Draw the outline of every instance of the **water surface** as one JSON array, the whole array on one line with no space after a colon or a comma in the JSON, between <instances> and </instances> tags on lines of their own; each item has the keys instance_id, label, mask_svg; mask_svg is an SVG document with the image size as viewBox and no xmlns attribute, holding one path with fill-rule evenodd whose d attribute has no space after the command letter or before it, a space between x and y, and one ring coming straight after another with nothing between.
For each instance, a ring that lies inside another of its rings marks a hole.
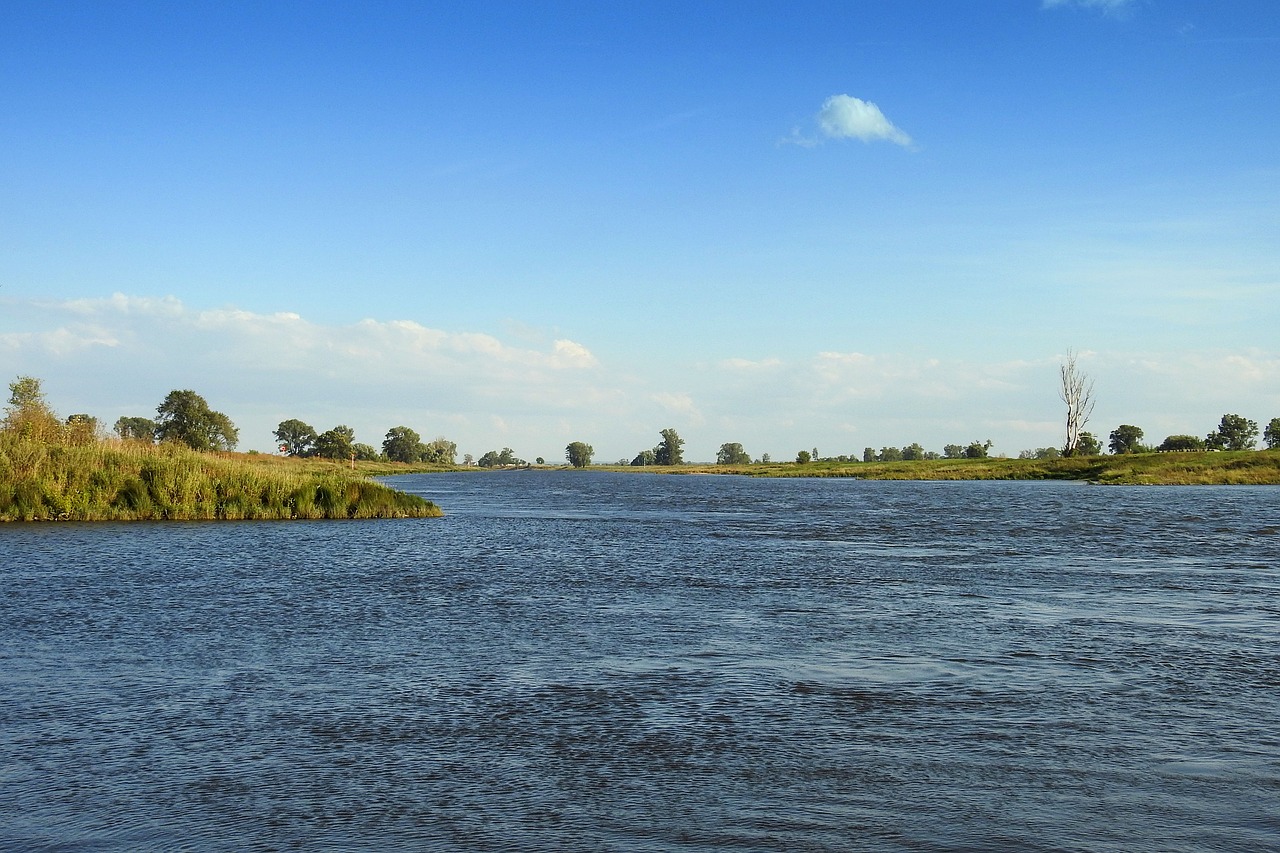
<instances>
[{"instance_id":1,"label":"water surface","mask_svg":"<svg viewBox=\"0 0 1280 853\"><path fill-rule=\"evenodd\" d=\"M907 483L521 472L397 477L395 484L441 503L447 518L404 521L3 525L0 540L0 848L18 850L618 850L1123 851L1280 850L1280 488L1103 488L1061 483Z\"/></svg>"}]
</instances>

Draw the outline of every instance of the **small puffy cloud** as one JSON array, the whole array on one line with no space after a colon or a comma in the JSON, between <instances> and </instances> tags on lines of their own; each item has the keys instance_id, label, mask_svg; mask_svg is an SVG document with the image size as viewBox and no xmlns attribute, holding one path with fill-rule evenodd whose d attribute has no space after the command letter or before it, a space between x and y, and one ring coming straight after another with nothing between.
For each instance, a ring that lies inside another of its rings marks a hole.
<instances>
[{"instance_id":1,"label":"small puffy cloud","mask_svg":"<svg viewBox=\"0 0 1280 853\"><path fill-rule=\"evenodd\" d=\"M889 141L902 146L911 146L911 137L893 124L874 103L844 94L829 97L818 114L819 127L826 136L833 138L856 138L866 142L881 140Z\"/></svg>"},{"instance_id":2,"label":"small puffy cloud","mask_svg":"<svg viewBox=\"0 0 1280 853\"><path fill-rule=\"evenodd\" d=\"M818 134L806 133L798 127L793 129L789 136L781 140L779 144L797 145L803 147L815 147L828 139L859 139L866 143L877 141L888 141L906 148L914 145L911 137L891 122L875 103L844 94L830 96L825 102L816 117Z\"/></svg>"}]
</instances>

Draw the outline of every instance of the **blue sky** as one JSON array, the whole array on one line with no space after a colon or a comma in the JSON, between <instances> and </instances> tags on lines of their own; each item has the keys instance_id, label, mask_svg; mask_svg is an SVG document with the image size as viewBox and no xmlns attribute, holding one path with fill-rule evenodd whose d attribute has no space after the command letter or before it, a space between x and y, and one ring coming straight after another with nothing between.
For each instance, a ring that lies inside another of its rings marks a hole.
<instances>
[{"instance_id":1,"label":"blue sky","mask_svg":"<svg viewBox=\"0 0 1280 853\"><path fill-rule=\"evenodd\" d=\"M1070 347L1096 382L1095 434L1132 422L1156 442L1170 433L1206 434L1227 411L1265 422L1280 410L1280 7L1273 2L1164 0L798 3L9 3L0 18L0 372L40 376L57 411L149 416L169 389L194 388L241 427L241 448L272 449L277 422L295 416L322 430L343 422L375 446L395 424L455 440L464 454L511 446L521 457L559 459L569 441L591 442L600 461L629 458L675 426L692 460L710 460L724 441L781 459L816 446L824 456L919 442L929 449L986 438L1005 454L1062 443L1056 369Z\"/></svg>"}]
</instances>

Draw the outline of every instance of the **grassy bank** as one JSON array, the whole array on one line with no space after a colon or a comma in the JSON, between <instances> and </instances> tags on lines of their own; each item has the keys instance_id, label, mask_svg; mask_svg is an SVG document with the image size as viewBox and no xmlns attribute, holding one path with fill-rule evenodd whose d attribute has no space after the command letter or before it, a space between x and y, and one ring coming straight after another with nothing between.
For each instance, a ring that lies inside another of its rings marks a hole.
<instances>
[{"instance_id":1,"label":"grassy bank","mask_svg":"<svg viewBox=\"0 0 1280 853\"><path fill-rule=\"evenodd\" d=\"M47 444L0 432L0 521L67 520L142 520L404 518L441 516L439 506L416 496L402 493L368 479L370 472L322 462L295 464L272 457L199 453L177 445L156 445L108 440L78 444Z\"/></svg>"},{"instance_id":2,"label":"grassy bank","mask_svg":"<svg viewBox=\"0 0 1280 853\"><path fill-rule=\"evenodd\" d=\"M1076 457L1046 460L998 459L949 459L880 463L839 463L835 462L754 464L741 466L709 465L687 465L669 468L656 467L623 469L655 472L737 474L764 477L846 477L883 480L1075 480L1107 484L1186 485L1280 485L1280 451L1241 451L1228 452L1153 453L1113 456Z\"/></svg>"}]
</instances>

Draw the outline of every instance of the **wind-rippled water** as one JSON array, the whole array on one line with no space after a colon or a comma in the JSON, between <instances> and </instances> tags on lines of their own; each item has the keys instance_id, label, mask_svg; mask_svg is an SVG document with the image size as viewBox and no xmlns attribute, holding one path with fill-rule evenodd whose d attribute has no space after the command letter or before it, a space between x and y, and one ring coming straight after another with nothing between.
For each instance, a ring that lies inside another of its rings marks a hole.
<instances>
[{"instance_id":1,"label":"wind-rippled water","mask_svg":"<svg viewBox=\"0 0 1280 853\"><path fill-rule=\"evenodd\" d=\"M0 537L0 848L18 850L1136 851L1280 850L1280 488L1120 488L1051 483L908 483L522 472L398 477L394 484L442 503L447 518L406 521L6 525Z\"/></svg>"}]
</instances>

